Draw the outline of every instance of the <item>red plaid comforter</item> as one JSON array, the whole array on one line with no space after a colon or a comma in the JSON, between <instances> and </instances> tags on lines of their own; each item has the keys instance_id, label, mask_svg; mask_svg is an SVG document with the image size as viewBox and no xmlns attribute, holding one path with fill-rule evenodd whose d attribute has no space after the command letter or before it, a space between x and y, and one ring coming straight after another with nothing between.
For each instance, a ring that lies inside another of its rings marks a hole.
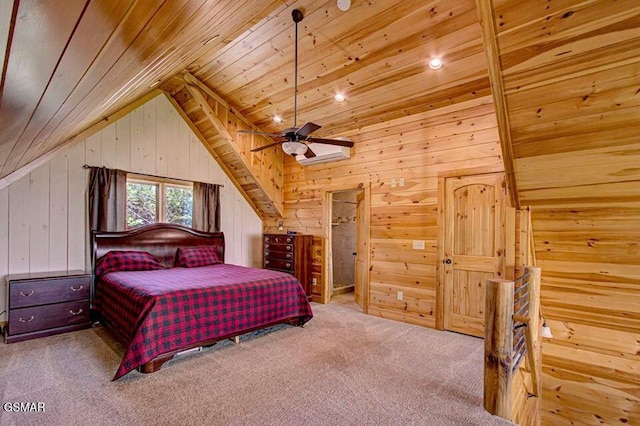
<instances>
[{"instance_id":1,"label":"red plaid comforter","mask_svg":"<svg viewBox=\"0 0 640 426\"><path fill-rule=\"evenodd\" d=\"M124 357L115 375L114 380L161 354L204 340L221 337L296 317L303 324L312 318L312 311L302 287L295 277L281 272L224 264L194 268L176 268L146 271L110 272L100 277L96 283L94 306L104 320L111 324L128 343Z\"/></svg>"}]
</instances>

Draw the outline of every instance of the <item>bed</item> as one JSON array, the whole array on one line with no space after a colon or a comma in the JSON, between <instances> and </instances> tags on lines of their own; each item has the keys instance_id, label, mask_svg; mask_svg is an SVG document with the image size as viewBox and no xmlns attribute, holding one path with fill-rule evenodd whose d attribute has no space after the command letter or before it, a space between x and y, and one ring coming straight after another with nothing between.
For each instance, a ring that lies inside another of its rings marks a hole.
<instances>
[{"instance_id":1,"label":"bed","mask_svg":"<svg viewBox=\"0 0 640 426\"><path fill-rule=\"evenodd\" d=\"M96 317L125 346L125 354L113 380L116 380L134 369L146 373L157 371L166 362L178 353L263 328L283 323L302 326L313 317L312 311L302 286L294 276L282 272L224 264L224 234L197 231L180 225L166 224L155 224L121 232L98 232L92 234L94 285L93 309Z\"/></svg>"}]
</instances>

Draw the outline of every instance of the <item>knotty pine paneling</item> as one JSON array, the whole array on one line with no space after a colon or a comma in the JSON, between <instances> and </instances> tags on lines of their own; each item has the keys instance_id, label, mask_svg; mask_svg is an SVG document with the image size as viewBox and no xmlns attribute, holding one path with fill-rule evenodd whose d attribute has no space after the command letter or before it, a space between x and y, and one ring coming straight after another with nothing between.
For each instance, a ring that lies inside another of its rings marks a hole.
<instances>
[{"instance_id":1,"label":"knotty pine paneling","mask_svg":"<svg viewBox=\"0 0 640 426\"><path fill-rule=\"evenodd\" d=\"M573 421L583 424L640 424L640 396L637 391L640 386L640 296L640 216L639 203L618 203L610 206L533 208L533 221L536 255L543 272L541 296L542 307L554 334L554 339L545 341L543 347L543 424Z\"/></svg>"},{"instance_id":2,"label":"knotty pine paneling","mask_svg":"<svg viewBox=\"0 0 640 426\"><path fill-rule=\"evenodd\" d=\"M326 192L331 191L371 186L370 242L371 257L369 313L376 315L430 327L435 327L436 296L437 234L438 174L473 169L478 172L503 171L493 104L490 98L486 97L363 128L348 135L356 141L350 160L302 167L290 158L285 159L284 182L284 229L314 235L314 275L320 284L325 282L323 258L325 247L324 233L326 229L325 210ZM277 220L266 220L265 231L277 233ZM413 240L425 241L425 250L412 250ZM317 299L322 300L321 285L313 289ZM397 291L404 292L404 301L397 301ZM404 179L404 186L400 186L400 178ZM391 181L396 180L396 186L392 188Z\"/></svg>"},{"instance_id":3,"label":"knotty pine paneling","mask_svg":"<svg viewBox=\"0 0 640 426\"><path fill-rule=\"evenodd\" d=\"M6 309L5 275L15 273L82 269L89 268L86 196L89 172L81 167L85 164L118 168L129 171L181 179L223 184L221 195L221 226L226 238L225 262L241 265L259 267L261 263L261 244L262 222L186 124L165 96L158 96L95 134L62 151L50 161L0 191L0 312Z\"/></svg>"},{"instance_id":4,"label":"knotty pine paneling","mask_svg":"<svg viewBox=\"0 0 640 426\"><path fill-rule=\"evenodd\" d=\"M493 9L500 70L505 94L517 185L521 204L532 207L532 223L537 263L542 269L541 307L556 336L543 344L543 424L639 424L640 348L637 337L640 333L640 168L638 75L640 71L640 4L634 0L561 0L550 2L531 0L493 0Z\"/></svg>"}]
</instances>

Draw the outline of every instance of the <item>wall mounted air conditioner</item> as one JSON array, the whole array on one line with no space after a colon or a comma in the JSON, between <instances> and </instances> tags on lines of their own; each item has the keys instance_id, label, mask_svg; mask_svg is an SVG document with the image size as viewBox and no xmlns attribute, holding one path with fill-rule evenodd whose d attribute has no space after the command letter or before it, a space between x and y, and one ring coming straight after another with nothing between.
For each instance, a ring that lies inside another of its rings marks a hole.
<instances>
[{"instance_id":1,"label":"wall mounted air conditioner","mask_svg":"<svg viewBox=\"0 0 640 426\"><path fill-rule=\"evenodd\" d=\"M348 159L350 158L350 148L333 145L314 143L309 143L309 147L316 155L315 157L307 158L303 155L297 155L296 159L300 165L307 165L328 162L338 161Z\"/></svg>"}]
</instances>

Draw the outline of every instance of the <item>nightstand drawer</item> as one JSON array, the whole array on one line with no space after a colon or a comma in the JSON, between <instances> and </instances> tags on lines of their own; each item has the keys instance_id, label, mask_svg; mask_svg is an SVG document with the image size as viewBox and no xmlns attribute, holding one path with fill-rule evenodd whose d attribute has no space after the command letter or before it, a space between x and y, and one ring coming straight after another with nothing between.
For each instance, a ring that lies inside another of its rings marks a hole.
<instances>
[{"instance_id":1,"label":"nightstand drawer","mask_svg":"<svg viewBox=\"0 0 640 426\"><path fill-rule=\"evenodd\" d=\"M89 300L77 301L16 309L12 309L9 314L9 335L13 335L17 334L58 327L89 322Z\"/></svg>"},{"instance_id":2,"label":"nightstand drawer","mask_svg":"<svg viewBox=\"0 0 640 426\"><path fill-rule=\"evenodd\" d=\"M9 288L9 305L10 309L61 302L89 299L90 285L90 277L86 276L72 276L53 279L41 280L28 280L12 282Z\"/></svg>"},{"instance_id":3,"label":"nightstand drawer","mask_svg":"<svg viewBox=\"0 0 640 426\"><path fill-rule=\"evenodd\" d=\"M283 252L277 251L265 250L264 255L264 259L274 260L278 259L292 261L294 257L292 252Z\"/></svg>"}]
</instances>

